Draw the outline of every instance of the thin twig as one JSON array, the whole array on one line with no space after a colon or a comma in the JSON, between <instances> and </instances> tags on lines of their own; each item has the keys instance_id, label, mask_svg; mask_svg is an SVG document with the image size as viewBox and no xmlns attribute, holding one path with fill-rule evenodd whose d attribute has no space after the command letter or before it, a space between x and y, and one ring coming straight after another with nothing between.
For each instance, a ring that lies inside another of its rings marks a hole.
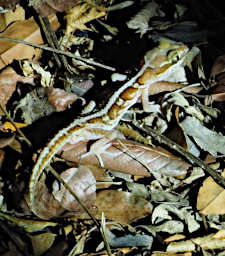
<instances>
[{"instance_id":1,"label":"thin twig","mask_svg":"<svg viewBox=\"0 0 225 256\"><path fill-rule=\"evenodd\" d=\"M96 62L92 60L77 56L69 52L63 51L46 46L44 46L36 44L26 41L13 38L7 37L1 35L0 38L1 39L8 40L13 42L20 43L31 46L37 48L43 49L44 50L53 52L67 56L75 59L80 60L91 65L97 66L111 71L115 71L116 69L112 67Z\"/></svg>"},{"instance_id":2,"label":"thin twig","mask_svg":"<svg viewBox=\"0 0 225 256\"><path fill-rule=\"evenodd\" d=\"M81 206L88 215L93 221L99 230L100 230L101 226L100 224L91 213L88 209L82 202L80 199L74 192L71 188L61 177L54 169L54 168L50 167L52 166L50 165L46 168L55 176L58 181L62 183L64 187L68 190Z\"/></svg>"},{"instance_id":3,"label":"thin twig","mask_svg":"<svg viewBox=\"0 0 225 256\"><path fill-rule=\"evenodd\" d=\"M10 122L19 134L28 145L30 147L32 147L32 143L29 140L20 129L21 128L18 128L9 114L1 102L0 103L0 108L2 111L6 116Z\"/></svg>"},{"instance_id":4,"label":"thin twig","mask_svg":"<svg viewBox=\"0 0 225 256\"><path fill-rule=\"evenodd\" d=\"M102 216L101 229L101 233L106 249L108 256L112 256L112 254L109 242L107 238L106 228L107 230L105 220L104 214L102 211Z\"/></svg>"},{"instance_id":5,"label":"thin twig","mask_svg":"<svg viewBox=\"0 0 225 256\"><path fill-rule=\"evenodd\" d=\"M51 29L50 24L48 21L48 17L42 17L40 14L39 17L38 15L39 19L39 20L41 24L41 26L43 30L48 43L52 48L56 49L51 36L50 27ZM61 69L61 65L62 66L58 55L54 52L53 51L53 55L55 59L56 63L59 69L60 67Z\"/></svg>"},{"instance_id":6,"label":"thin twig","mask_svg":"<svg viewBox=\"0 0 225 256\"><path fill-rule=\"evenodd\" d=\"M52 168L50 164L47 168L54 176L58 181L62 183L64 187L68 190L81 206L83 209L93 221L98 229L101 235L108 254L110 256L112 255L111 252L108 242L106 239L105 234L106 233L102 232L102 227L100 223L98 221L91 213L88 209L83 203L73 190L71 188L53 168Z\"/></svg>"},{"instance_id":7,"label":"thin twig","mask_svg":"<svg viewBox=\"0 0 225 256\"><path fill-rule=\"evenodd\" d=\"M218 184L225 189L225 179L203 161L184 149L184 148L174 142L159 132L137 121L135 121L130 125L134 128L138 129L143 132L149 134L153 137L160 143L162 143L168 146L173 150L174 150L189 160L193 161L194 163L206 171L214 180Z\"/></svg>"},{"instance_id":8,"label":"thin twig","mask_svg":"<svg viewBox=\"0 0 225 256\"><path fill-rule=\"evenodd\" d=\"M55 30L54 32L49 21L49 18L47 17L41 17L39 14L39 18L40 20L43 24L43 29L46 28L46 30L45 34L50 46L51 47L55 49L59 49L60 51L60 48L57 37L56 38ZM70 69L69 69L67 60L65 56L64 55L60 55L60 58L64 67L64 69L70 72ZM59 60L60 64L61 66L61 62ZM47 38L48 36L49 38L49 39ZM56 55L55 52L54 55Z\"/></svg>"}]
</instances>

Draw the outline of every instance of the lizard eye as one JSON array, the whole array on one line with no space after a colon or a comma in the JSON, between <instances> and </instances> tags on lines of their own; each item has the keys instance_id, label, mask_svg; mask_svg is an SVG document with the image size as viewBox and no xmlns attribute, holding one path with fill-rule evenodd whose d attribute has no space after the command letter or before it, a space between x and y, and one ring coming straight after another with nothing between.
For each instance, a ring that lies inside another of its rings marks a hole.
<instances>
[{"instance_id":1,"label":"lizard eye","mask_svg":"<svg viewBox=\"0 0 225 256\"><path fill-rule=\"evenodd\" d=\"M168 61L172 63L173 64L179 61L180 57L179 52L176 50L169 50L167 53L167 55Z\"/></svg>"}]
</instances>

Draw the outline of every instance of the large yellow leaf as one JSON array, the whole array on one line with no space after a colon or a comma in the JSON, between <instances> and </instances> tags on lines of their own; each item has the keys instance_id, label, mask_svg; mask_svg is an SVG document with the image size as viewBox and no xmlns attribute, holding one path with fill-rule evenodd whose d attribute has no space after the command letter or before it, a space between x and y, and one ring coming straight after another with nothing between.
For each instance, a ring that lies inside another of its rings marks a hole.
<instances>
[{"instance_id":1,"label":"large yellow leaf","mask_svg":"<svg viewBox=\"0 0 225 256\"><path fill-rule=\"evenodd\" d=\"M203 184L199 191L198 195L197 204L197 208L201 213L205 215L216 214L225 214L225 190L220 186L210 177L208 177L203 183ZM225 176L225 172L224 171L222 176Z\"/></svg>"}]
</instances>

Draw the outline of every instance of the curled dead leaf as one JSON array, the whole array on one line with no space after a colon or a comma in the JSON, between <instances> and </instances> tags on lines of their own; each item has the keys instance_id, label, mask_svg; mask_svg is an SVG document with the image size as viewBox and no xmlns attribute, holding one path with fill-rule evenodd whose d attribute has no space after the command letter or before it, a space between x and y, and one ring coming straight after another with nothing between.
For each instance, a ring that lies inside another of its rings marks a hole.
<instances>
[{"instance_id":1,"label":"curled dead leaf","mask_svg":"<svg viewBox=\"0 0 225 256\"><path fill-rule=\"evenodd\" d=\"M33 78L28 78L17 74L11 67L7 67L7 68L3 70L0 74L0 102L5 106L7 103L9 99L10 99L16 88L17 82L28 83L34 84L33 83ZM3 114L1 110L0 111L1 116ZM1 67L1 63L0 65Z\"/></svg>"},{"instance_id":2,"label":"curled dead leaf","mask_svg":"<svg viewBox=\"0 0 225 256\"><path fill-rule=\"evenodd\" d=\"M70 105L78 99L77 95L73 93L69 93L61 89L57 88L49 87L50 88L46 88L46 92L48 97L48 99L51 105L53 105L56 109L57 112L63 111Z\"/></svg>"},{"instance_id":3,"label":"curled dead leaf","mask_svg":"<svg viewBox=\"0 0 225 256\"><path fill-rule=\"evenodd\" d=\"M84 204L86 207L90 207L95 201L96 199L96 193L95 195L96 187L96 181L92 173L88 167L84 166L80 166L79 168L71 168L65 171L61 174L62 179L69 185L74 192ZM53 195L55 199L59 202L62 207L68 210L73 211L79 211L83 212L83 208L80 205L71 194L62 184L58 184L58 182L54 182L53 185Z\"/></svg>"},{"instance_id":4,"label":"curled dead leaf","mask_svg":"<svg viewBox=\"0 0 225 256\"><path fill-rule=\"evenodd\" d=\"M60 204L53 196L52 193L50 193L45 183L46 174L43 174L40 179L36 187L35 196L35 201L33 209L32 209L35 215L42 219L47 219L55 217L59 217L65 210Z\"/></svg>"}]
</instances>

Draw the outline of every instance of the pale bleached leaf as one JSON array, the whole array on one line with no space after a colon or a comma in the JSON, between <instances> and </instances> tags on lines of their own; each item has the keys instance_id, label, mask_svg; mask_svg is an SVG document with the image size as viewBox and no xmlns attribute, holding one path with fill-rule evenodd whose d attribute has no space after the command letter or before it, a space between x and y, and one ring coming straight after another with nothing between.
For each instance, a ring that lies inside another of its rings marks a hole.
<instances>
[{"instance_id":1,"label":"pale bleached leaf","mask_svg":"<svg viewBox=\"0 0 225 256\"><path fill-rule=\"evenodd\" d=\"M205 174L203 170L199 167L194 167L192 171L190 176L183 180L183 182L187 184L191 184L194 180L199 179L201 177L205 176Z\"/></svg>"},{"instance_id":2,"label":"pale bleached leaf","mask_svg":"<svg viewBox=\"0 0 225 256\"><path fill-rule=\"evenodd\" d=\"M196 245L190 240L185 240L187 241L174 242L170 243L167 248L167 252L174 253L179 253L189 251L195 251L196 249Z\"/></svg>"},{"instance_id":3,"label":"pale bleached leaf","mask_svg":"<svg viewBox=\"0 0 225 256\"><path fill-rule=\"evenodd\" d=\"M160 225L154 226L151 225L152 228L157 232L165 232L170 234L174 234L183 232L184 228L184 226L182 222L180 221L170 220L168 221L167 221Z\"/></svg>"},{"instance_id":4,"label":"pale bleached leaf","mask_svg":"<svg viewBox=\"0 0 225 256\"><path fill-rule=\"evenodd\" d=\"M52 74L48 71L45 70L39 63L31 61L24 61L22 65L24 75L28 77L40 77L41 81L41 85L44 87L48 87L52 86L54 82L54 78Z\"/></svg>"},{"instance_id":5,"label":"pale bleached leaf","mask_svg":"<svg viewBox=\"0 0 225 256\"><path fill-rule=\"evenodd\" d=\"M216 157L220 155L220 154L225 155L225 136L212 130L207 128L197 119L193 117L192 117L187 116L180 124L184 131L186 135L193 137L193 138L197 144L200 148Z\"/></svg>"},{"instance_id":6,"label":"pale bleached leaf","mask_svg":"<svg viewBox=\"0 0 225 256\"><path fill-rule=\"evenodd\" d=\"M198 222L196 221L196 217L191 207L184 207L179 209L176 205L171 205L164 203L166 204L162 204L155 208L152 215L152 221L155 222L157 218L166 219L171 219L171 218L170 214L174 214L178 216L181 220L184 220L188 227L188 229L190 233L195 231L200 228L200 226Z\"/></svg>"},{"instance_id":7,"label":"pale bleached leaf","mask_svg":"<svg viewBox=\"0 0 225 256\"><path fill-rule=\"evenodd\" d=\"M160 5L157 3L153 1L150 2L144 6L144 8L139 11L135 16L131 18L131 20L127 22L127 26L132 29L136 29L141 35L141 36L145 34L148 30L149 25L148 27L149 20L153 17L159 16L162 17L165 15L160 9Z\"/></svg>"},{"instance_id":8,"label":"pale bleached leaf","mask_svg":"<svg viewBox=\"0 0 225 256\"><path fill-rule=\"evenodd\" d=\"M165 204L162 204L158 205L158 206L154 208L154 210L152 214L152 223L155 223L156 219L159 218L170 220L173 218L169 215L169 213Z\"/></svg>"},{"instance_id":9,"label":"pale bleached leaf","mask_svg":"<svg viewBox=\"0 0 225 256\"><path fill-rule=\"evenodd\" d=\"M209 250L224 249L225 247L225 241L224 237L222 238L217 238L216 235L217 233L213 234L201 237L193 238L192 239L178 242L173 242L169 244L167 248L167 252L179 252L194 251L199 247L204 250Z\"/></svg>"},{"instance_id":10,"label":"pale bleached leaf","mask_svg":"<svg viewBox=\"0 0 225 256\"><path fill-rule=\"evenodd\" d=\"M25 97L20 100L18 105L17 106L14 111L14 114L16 114L17 110L20 109L22 110L22 115L21 115L23 119L26 124L30 124L34 121L43 116L48 115L55 111L55 108L49 103L47 98L45 94L44 88L39 88L36 90L34 90L29 93L27 93Z\"/></svg>"}]
</instances>

